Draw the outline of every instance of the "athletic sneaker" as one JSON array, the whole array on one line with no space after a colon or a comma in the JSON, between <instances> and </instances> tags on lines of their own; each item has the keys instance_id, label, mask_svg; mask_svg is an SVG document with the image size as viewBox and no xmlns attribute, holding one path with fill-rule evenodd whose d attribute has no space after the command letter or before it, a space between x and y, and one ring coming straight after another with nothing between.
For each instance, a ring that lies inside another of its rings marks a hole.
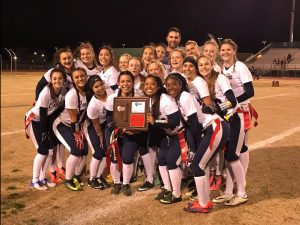
<instances>
[{"instance_id":1,"label":"athletic sneaker","mask_svg":"<svg viewBox=\"0 0 300 225\"><path fill-rule=\"evenodd\" d=\"M48 189L46 186L42 185L39 181L37 182L32 182L31 180L31 186L30 184L31 188L33 188L39 190L40 190L44 191Z\"/></svg>"},{"instance_id":2,"label":"athletic sneaker","mask_svg":"<svg viewBox=\"0 0 300 225\"><path fill-rule=\"evenodd\" d=\"M169 195L173 194L172 193L172 192L164 188L162 188L162 190L160 193L159 192L155 198L155 200L160 200L166 196Z\"/></svg>"},{"instance_id":3,"label":"athletic sneaker","mask_svg":"<svg viewBox=\"0 0 300 225\"><path fill-rule=\"evenodd\" d=\"M222 203L230 201L234 196L233 194L225 194L221 193L221 195L216 198L213 199L213 202L216 203Z\"/></svg>"},{"instance_id":4,"label":"athletic sneaker","mask_svg":"<svg viewBox=\"0 0 300 225\"><path fill-rule=\"evenodd\" d=\"M122 187L122 191L123 195L128 196L130 196L132 193L132 191L129 184L123 184Z\"/></svg>"},{"instance_id":5,"label":"athletic sneaker","mask_svg":"<svg viewBox=\"0 0 300 225\"><path fill-rule=\"evenodd\" d=\"M172 194L170 194L165 196L161 199L160 198L160 202L164 204L171 204L176 203L182 201L182 199L181 194L178 198L176 197Z\"/></svg>"},{"instance_id":6,"label":"athletic sneaker","mask_svg":"<svg viewBox=\"0 0 300 225\"><path fill-rule=\"evenodd\" d=\"M61 178L59 177L57 171L53 172L50 172L49 170L48 174L52 182L52 183L61 184L62 182Z\"/></svg>"},{"instance_id":7,"label":"athletic sneaker","mask_svg":"<svg viewBox=\"0 0 300 225\"><path fill-rule=\"evenodd\" d=\"M122 186L122 184L120 183L116 183L112 186L114 187L111 189L111 194L119 194L121 190Z\"/></svg>"},{"instance_id":8,"label":"athletic sneaker","mask_svg":"<svg viewBox=\"0 0 300 225\"><path fill-rule=\"evenodd\" d=\"M244 197L241 197L236 195L228 201L224 203L227 206L234 206L242 204L247 202L248 200L248 198L246 194Z\"/></svg>"},{"instance_id":9,"label":"athletic sneaker","mask_svg":"<svg viewBox=\"0 0 300 225\"><path fill-rule=\"evenodd\" d=\"M210 201L205 205L207 206L201 206L199 203L199 202L188 203L188 206L183 208L184 211L192 213L208 213L213 207L213 205L211 201Z\"/></svg>"},{"instance_id":10,"label":"athletic sneaker","mask_svg":"<svg viewBox=\"0 0 300 225\"><path fill-rule=\"evenodd\" d=\"M65 179L65 168L58 168L57 166L56 170L56 174L57 173L59 178L61 179Z\"/></svg>"},{"instance_id":11,"label":"athletic sneaker","mask_svg":"<svg viewBox=\"0 0 300 225\"><path fill-rule=\"evenodd\" d=\"M54 183L45 178L44 180L39 181L40 183L41 184L47 187L48 187L52 188L56 186L56 183Z\"/></svg>"},{"instance_id":12,"label":"athletic sneaker","mask_svg":"<svg viewBox=\"0 0 300 225\"><path fill-rule=\"evenodd\" d=\"M89 179L88 182L88 186L93 187L91 188L103 190L104 188L103 183L100 184L96 178L92 178L92 180Z\"/></svg>"},{"instance_id":13,"label":"athletic sneaker","mask_svg":"<svg viewBox=\"0 0 300 225\"><path fill-rule=\"evenodd\" d=\"M138 189L138 191L146 191L154 187L154 184L149 182L150 181L147 181L143 183Z\"/></svg>"},{"instance_id":14,"label":"athletic sneaker","mask_svg":"<svg viewBox=\"0 0 300 225\"><path fill-rule=\"evenodd\" d=\"M65 180L64 185L68 188L73 191L77 191L82 190L74 183L73 179L69 180Z\"/></svg>"},{"instance_id":15,"label":"athletic sneaker","mask_svg":"<svg viewBox=\"0 0 300 225\"><path fill-rule=\"evenodd\" d=\"M194 201L198 201L198 194L196 188L195 191L194 189L189 197L190 199Z\"/></svg>"},{"instance_id":16,"label":"athletic sneaker","mask_svg":"<svg viewBox=\"0 0 300 225\"><path fill-rule=\"evenodd\" d=\"M106 181L106 179L101 176L100 178L96 178L100 184L101 182L104 188L108 188L112 186Z\"/></svg>"},{"instance_id":17,"label":"athletic sneaker","mask_svg":"<svg viewBox=\"0 0 300 225\"><path fill-rule=\"evenodd\" d=\"M73 180L76 186L81 187L85 186L84 185L83 181L81 179L80 175L75 175L73 178Z\"/></svg>"},{"instance_id":18,"label":"athletic sneaker","mask_svg":"<svg viewBox=\"0 0 300 225\"><path fill-rule=\"evenodd\" d=\"M213 181L210 185L210 190L213 191L218 190L220 188L222 181L222 177L220 176L215 176L214 180Z\"/></svg>"}]
</instances>

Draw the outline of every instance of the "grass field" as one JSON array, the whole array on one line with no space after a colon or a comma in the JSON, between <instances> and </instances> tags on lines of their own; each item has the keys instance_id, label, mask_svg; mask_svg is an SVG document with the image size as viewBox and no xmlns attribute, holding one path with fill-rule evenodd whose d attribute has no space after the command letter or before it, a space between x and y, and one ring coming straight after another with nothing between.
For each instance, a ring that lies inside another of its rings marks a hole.
<instances>
[{"instance_id":1,"label":"grass field","mask_svg":"<svg viewBox=\"0 0 300 225\"><path fill-rule=\"evenodd\" d=\"M30 189L29 185L32 174L32 165L36 151L31 141L26 139L24 133L24 116L34 98L35 85L42 75L42 72L20 72L16 74L5 73L1 75L1 224L92 224L199 224L203 225L208 224L218 225L231 224L300 224L300 119L300 79L275 79L280 81L280 87L271 87L272 79L263 78L254 82L255 90L255 95L251 102L259 114L259 126L250 130L249 142L250 156L250 164L247 176L247 193L249 197L249 202L238 207L230 208L220 205L214 205L213 211L208 214L188 214L181 209L190 201L186 198L181 202L171 205L163 205L153 199L159 191L158 187L143 193L135 191L142 181L142 177L132 185L133 195L128 198L122 195L112 196L109 190L97 191L85 186L83 192L71 192L61 185L44 192ZM211 198L219 194L217 192L213 192ZM88 181L86 176L83 181Z\"/></svg>"}]
</instances>

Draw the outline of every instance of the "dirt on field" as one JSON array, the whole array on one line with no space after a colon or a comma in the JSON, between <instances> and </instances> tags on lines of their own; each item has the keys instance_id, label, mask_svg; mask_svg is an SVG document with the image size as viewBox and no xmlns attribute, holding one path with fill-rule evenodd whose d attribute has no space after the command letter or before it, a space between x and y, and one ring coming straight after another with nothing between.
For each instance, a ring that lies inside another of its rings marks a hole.
<instances>
[{"instance_id":1,"label":"dirt on field","mask_svg":"<svg viewBox=\"0 0 300 225\"><path fill-rule=\"evenodd\" d=\"M163 205L153 199L160 190L158 186L146 192L136 192L137 188L142 182L143 177L140 177L138 182L132 184L133 196L127 197L122 195L112 196L109 189L103 190L94 190L86 186L88 176L84 178L85 184L82 192L72 192L61 185L46 191L41 191L30 189L29 185L32 175L32 166L36 151L31 141L25 138L23 125L24 116L34 98L35 85L43 73L21 73L17 75L9 74L1 74L1 224L25 224L29 225L42 224L54 225L61 224L160 224L168 225L179 224L211 224L216 225L223 224L288 224L293 225L300 224L300 119L300 80L292 79L280 79L280 87L271 87L272 79L262 79L254 81L255 93L252 103L259 114L259 126L250 130L249 142L250 156L250 163L247 175L247 192L249 199L248 203L235 207L229 207L222 205L214 205L214 209L208 214L193 214L185 213L182 209L190 200L185 196L186 188L182 192L184 201L170 205ZM212 192L211 197L217 196L219 192Z\"/></svg>"}]
</instances>

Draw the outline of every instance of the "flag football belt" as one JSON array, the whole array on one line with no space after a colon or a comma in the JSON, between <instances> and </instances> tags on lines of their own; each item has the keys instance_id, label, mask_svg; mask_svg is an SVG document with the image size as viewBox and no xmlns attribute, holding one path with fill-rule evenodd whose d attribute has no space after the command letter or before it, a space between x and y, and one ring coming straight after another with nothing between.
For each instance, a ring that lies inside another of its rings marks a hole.
<instances>
[{"instance_id":1,"label":"flag football belt","mask_svg":"<svg viewBox=\"0 0 300 225\"><path fill-rule=\"evenodd\" d=\"M27 128L28 126L32 121L33 120L37 117L36 116L32 111L26 119L25 117L25 134L27 139L29 139L29 137L26 131L27 131Z\"/></svg>"},{"instance_id":2,"label":"flag football belt","mask_svg":"<svg viewBox=\"0 0 300 225\"><path fill-rule=\"evenodd\" d=\"M242 108L239 108L235 111L238 113L243 113L244 123L244 129L245 131L250 129L251 127L251 120L250 111L243 110Z\"/></svg>"}]
</instances>

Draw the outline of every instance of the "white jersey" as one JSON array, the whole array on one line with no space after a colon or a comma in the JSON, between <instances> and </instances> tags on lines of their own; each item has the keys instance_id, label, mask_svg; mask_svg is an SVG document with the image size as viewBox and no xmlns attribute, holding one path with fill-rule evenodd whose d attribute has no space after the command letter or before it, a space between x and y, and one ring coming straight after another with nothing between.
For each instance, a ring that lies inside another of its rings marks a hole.
<instances>
[{"instance_id":1,"label":"white jersey","mask_svg":"<svg viewBox=\"0 0 300 225\"><path fill-rule=\"evenodd\" d=\"M87 101L86 96L83 96L75 90L75 88L72 88L67 94L65 98L65 108L63 112L61 113L59 117L61 122L65 124L71 124L71 122L69 114L67 110L70 109L77 109L77 112L80 116L77 122L82 123L84 112L86 110L87 106ZM79 95L79 104L78 101L78 93ZM78 107L79 105L79 109Z\"/></svg>"},{"instance_id":2,"label":"white jersey","mask_svg":"<svg viewBox=\"0 0 300 225\"><path fill-rule=\"evenodd\" d=\"M106 102L102 101L98 99L94 96L93 96L88 105L87 111L87 115L89 119L93 120L99 118L99 121L101 125L106 119L106 107L105 109Z\"/></svg>"},{"instance_id":3,"label":"white jersey","mask_svg":"<svg viewBox=\"0 0 300 225\"><path fill-rule=\"evenodd\" d=\"M50 89L48 85L46 86L45 86L39 95L38 99L36 102L34 107L29 110L26 114L28 116L31 112L34 113L35 117L34 121L40 121L39 112L40 114L40 107L47 108L47 115L50 115L55 112L60 105L63 101L65 96L64 96L66 92L62 91L61 92L57 99L53 100L51 97Z\"/></svg>"},{"instance_id":4,"label":"white jersey","mask_svg":"<svg viewBox=\"0 0 300 225\"><path fill-rule=\"evenodd\" d=\"M102 80L103 80L105 84L105 88L108 89L112 86L116 85L118 81L119 72L117 70L114 66L109 67L106 71L104 71L100 72L100 76Z\"/></svg>"},{"instance_id":5,"label":"white jersey","mask_svg":"<svg viewBox=\"0 0 300 225\"><path fill-rule=\"evenodd\" d=\"M135 95L142 97L145 96L143 91L144 90L140 89L141 85L141 80L140 75L139 75L135 77L134 82L134 91Z\"/></svg>"},{"instance_id":6,"label":"white jersey","mask_svg":"<svg viewBox=\"0 0 300 225\"><path fill-rule=\"evenodd\" d=\"M83 60L77 59L74 64L76 68L80 67L84 69L85 69L88 78L93 75L100 75L101 69L100 71L100 67L97 67L97 66L92 69L90 69L81 61Z\"/></svg>"},{"instance_id":7,"label":"white jersey","mask_svg":"<svg viewBox=\"0 0 300 225\"><path fill-rule=\"evenodd\" d=\"M194 95L198 101L203 101L200 99L206 98L204 97L210 96L210 95L207 83L202 77L198 76L189 84L189 87L190 93Z\"/></svg>"},{"instance_id":8,"label":"white jersey","mask_svg":"<svg viewBox=\"0 0 300 225\"><path fill-rule=\"evenodd\" d=\"M213 68L216 72L221 73L221 71L222 71L220 66L215 62L213 66Z\"/></svg>"},{"instance_id":9,"label":"white jersey","mask_svg":"<svg viewBox=\"0 0 300 225\"><path fill-rule=\"evenodd\" d=\"M254 81L253 80L252 75L251 73L245 64L239 61L238 61L228 69L224 68L223 69L223 74L229 78L235 97L237 97L243 94L244 92L243 84ZM250 99L240 103L239 104L246 108L247 108L249 103L250 103Z\"/></svg>"},{"instance_id":10,"label":"white jersey","mask_svg":"<svg viewBox=\"0 0 300 225\"><path fill-rule=\"evenodd\" d=\"M199 104L195 98L192 94L185 91L184 90L181 94L178 102L178 106L181 112L182 116L186 122L188 120L188 116L193 115L191 114L197 113L198 109L197 108L201 109Z\"/></svg>"},{"instance_id":11,"label":"white jersey","mask_svg":"<svg viewBox=\"0 0 300 225\"><path fill-rule=\"evenodd\" d=\"M160 106L159 110L160 114L159 116L159 120L167 120L167 115L173 114L174 113L178 111L179 109L175 99L168 95L163 93L160 98ZM172 130L168 128L169 129L164 129L167 134L171 135L176 134L178 130L180 130L183 126L182 122L180 120L180 124Z\"/></svg>"}]
</instances>

